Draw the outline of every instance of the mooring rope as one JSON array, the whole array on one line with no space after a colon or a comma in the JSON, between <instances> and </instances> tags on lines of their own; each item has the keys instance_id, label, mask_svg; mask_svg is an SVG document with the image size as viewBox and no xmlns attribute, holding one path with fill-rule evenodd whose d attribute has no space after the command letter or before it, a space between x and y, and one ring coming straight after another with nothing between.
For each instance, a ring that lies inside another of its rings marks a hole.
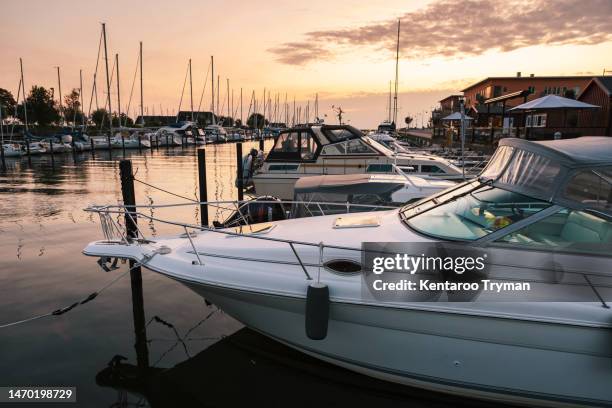
<instances>
[{"instance_id":1,"label":"mooring rope","mask_svg":"<svg viewBox=\"0 0 612 408\"><path fill-rule=\"evenodd\" d=\"M37 320L42 318L61 315L66 313L78 306L85 304L95 299L99 295L122 278L133 270L145 265L141 263L136 263L136 264L103 286L98 290L90 294L82 299L67 306L56 309L50 312L11 322L2 324L0 325L0 329L6 328Z\"/></svg>"},{"instance_id":2,"label":"mooring rope","mask_svg":"<svg viewBox=\"0 0 612 408\"><path fill-rule=\"evenodd\" d=\"M172 192L161 188L151 184L145 182L134 177L133 176L133 180L149 187L163 192L189 201L195 203L199 203L199 201L194 199L183 196Z\"/></svg>"}]
</instances>

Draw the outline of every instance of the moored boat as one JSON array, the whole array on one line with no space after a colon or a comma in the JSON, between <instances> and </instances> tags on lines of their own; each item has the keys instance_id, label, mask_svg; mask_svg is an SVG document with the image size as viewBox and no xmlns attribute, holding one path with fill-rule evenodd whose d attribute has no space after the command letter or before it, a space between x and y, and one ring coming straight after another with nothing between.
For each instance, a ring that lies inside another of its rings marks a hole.
<instances>
[{"instance_id":1,"label":"moored boat","mask_svg":"<svg viewBox=\"0 0 612 408\"><path fill-rule=\"evenodd\" d=\"M534 143L519 139L504 139L490 163L477 180L468 181L400 209L380 212L303 218L222 230L203 229L196 225L180 224L192 232L153 240L115 240L107 227L105 240L90 243L83 252L90 256L130 258L154 271L180 281L246 325L270 337L323 360L387 381L501 402L548 406L607 406L612 404L612 351L610 347L611 315L605 301L612 297L609 288L612 235L612 141L607 138L583 138L572 140ZM418 242L435 246L441 242L458 242L482 249L497 249L501 266L491 270L491 280L553 273L554 281L574 283L572 276L590 276L581 285L592 297L581 301L495 302L491 295L479 293L479 302L449 302L456 293L442 289L434 302L372 300L363 294L361 244L365 240L387 243ZM329 308L326 335L316 339L305 332L307 294L314 278L329 287ZM553 255L566 274L534 268ZM106 220L123 211L119 206L90 207Z\"/></svg>"}]
</instances>

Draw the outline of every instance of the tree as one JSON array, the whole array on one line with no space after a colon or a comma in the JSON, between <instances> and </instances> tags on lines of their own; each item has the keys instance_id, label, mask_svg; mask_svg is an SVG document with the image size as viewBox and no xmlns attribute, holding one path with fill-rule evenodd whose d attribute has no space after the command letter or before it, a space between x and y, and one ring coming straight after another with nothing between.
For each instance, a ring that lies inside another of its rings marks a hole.
<instances>
[{"instance_id":1,"label":"tree","mask_svg":"<svg viewBox=\"0 0 612 408\"><path fill-rule=\"evenodd\" d=\"M16 102L11 92L6 89L0 88L0 109L2 110L1 115L3 119L9 116L14 115L16 104Z\"/></svg>"},{"instance_id":2,"label":"tree","mask_svg":"<svg viewBox=\"0 0 612 408\"><path fill-rule=\"evenodd\" d=\"M576 94L574 89L567 89L564 93L564 97L567 98L572 99L576 99Z\"/></svg>"},{"instance_id":3,"label":"tree","mask_svg":"<svg viewBox=\"0 0 612 408\"><path fill-rule=\"evenodd\" d=\"M44 127L52 123L57 123L60 118L59 112L53 99L51 92L41 86L34 85L26 99L28 121L31 123L36 123L40 126ZM18 117L21 121L25 121L25 113L23 108L23 104L20 104L18 110Z\"/></svg>"},{"instance_id":4,"label":"tree","mask_svg":"<svg viewBox=\"0 0 612 408\"><path fill-rule=\"evenodd\" d=\"M63 107L65 122L71 122L74 124L82 123L83 115L81 111L80 94L78 89L73 89L68 95L64 96L64 109Z\"/></svg>"},{"instance_id":5,"label":"tree","mask_svg":"<svg viewBox=\"0 0 612 408\"><path fill-rule=\"evenodd\" d=\"M116 114L113 114L113 127L125 126L126 127L133 127L134 125L134 121L124 113L121 113L121 122L120 124ZM106 119L106 124L108 120L109 119Z\"/></svg>"},{"instance_id":6,"label":"tree","mask_svg":"<svg viewBox=\"0 0 612 408\"><path fill-rule=\"evenodd\" d=\"M230 117L223 116L219 116L218 119L218 123L222 125L223 126L229 127L234 126L234 119Z\"/></svg>"},{"instance_id":7,"label":"tree","mask_svg":"<svg viewBox=\"0 0 612 408\"><path fill-rule=\"evenodd\" d=\"M241 120L240 119L236 119L234 125L237 127L242 127L242 125L243 125Z\"/></svg>"},{"instance_id":8,"label":"tree","mask_svg":"<svg viewBox=\"0 0 612 408\"><path fill-rule=\"evenodd\" d=\"M413 121L413 118L410 116L406 116L404 120L404 121L406 124L408 128Z\"/></svg>"},{"instance_id":9,"label":"tree","mask_svg":"<svg viewBox=\"0 0 612 408\"><path fill-rule=\"evenodd\" d=\"M96 127L102 127L103 124L107 125L108 123L108 114L105 108L99 108L94 111L91 115L91 120L95 123Z\"/></svg>"},{"instance_id":10,"label":"tree","mask_svg":"<svg viewBox=\"0 0 612 408\"><path fill-rule=\"evenodd\" d=\"M268 124L268 119L264 120L264 116L262 114L258 113L252 113L247 120L247 126L254 129L256 124L258 129L261 129Z\"/></svg>"}]
</instances>

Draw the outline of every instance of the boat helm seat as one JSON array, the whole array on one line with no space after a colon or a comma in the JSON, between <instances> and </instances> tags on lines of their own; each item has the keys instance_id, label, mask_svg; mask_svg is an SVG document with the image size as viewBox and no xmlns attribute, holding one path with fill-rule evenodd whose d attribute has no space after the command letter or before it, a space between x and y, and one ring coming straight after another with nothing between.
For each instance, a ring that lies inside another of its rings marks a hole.
<instances>
[{"instance_id":1,"label":"boat helm seat","mask_svg":"<svg viewBox=\"0 0 612 408\"><path fill-rule=\"evenodd\" d=\"M588 243L597 244L612 243L612 223L594 215L585 212L577 211L571 211L558 235L542 232L537 230L537 223L529 228L531 233L526 234L535 241L546 245L555 247L560 246L568 246L574 243Z\"/></svg>"}]
</instances>

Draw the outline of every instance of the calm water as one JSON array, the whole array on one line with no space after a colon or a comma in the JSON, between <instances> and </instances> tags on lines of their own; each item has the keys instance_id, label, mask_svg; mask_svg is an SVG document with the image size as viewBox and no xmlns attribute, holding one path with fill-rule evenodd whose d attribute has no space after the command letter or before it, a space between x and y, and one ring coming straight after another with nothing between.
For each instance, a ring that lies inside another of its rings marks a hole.
<instances>
[{"instance_id":1,"label":"calm water","mask_svg":"<svg viewBox=\"0 0 612 408\"><path fill-rule=\"evenodd\" d=\"M252 332L181 285L157 274L143 270L144 305L147 324L148 354L152 368L146 380L129 375L131 365L136 364L130 283L129 277L121 279L93 301L58 317L51 317L0 330L0 386L52 385L76 386L78 403L69 406L310 406L367 404L373 406L458 406L459 400L450 402L441 396L389 385L324 364L295 352ZM99 289L126 270L125 264L113 272L104 273L93 259L80 254L84 244L102 238L97 217L82 211L89 204L107 204L120 202L119 160L124 154L120 151L99 151L93 154L45 156L7 160L8 171L0 175L0 324L48 312L72 303ZM138 179L187 197L197 198L197 162L194 148L125 153L132 161ZM208 200L235 200L235 144L207 146ZM136 182L136 203L176 203L182 200ZM152 215L199 223L198 208L187 207L152 211ZM140 223L146 235L166 233L163 226L152 223ZM125 356L120 375L108 368L108 364L115 355ZM211 220L224 217L219 211L209 210ZM155 320L155 316L172 325L176 330ZM245 142L244 151L248 152L252 144Z\"/></svg>"}]
</instances>

